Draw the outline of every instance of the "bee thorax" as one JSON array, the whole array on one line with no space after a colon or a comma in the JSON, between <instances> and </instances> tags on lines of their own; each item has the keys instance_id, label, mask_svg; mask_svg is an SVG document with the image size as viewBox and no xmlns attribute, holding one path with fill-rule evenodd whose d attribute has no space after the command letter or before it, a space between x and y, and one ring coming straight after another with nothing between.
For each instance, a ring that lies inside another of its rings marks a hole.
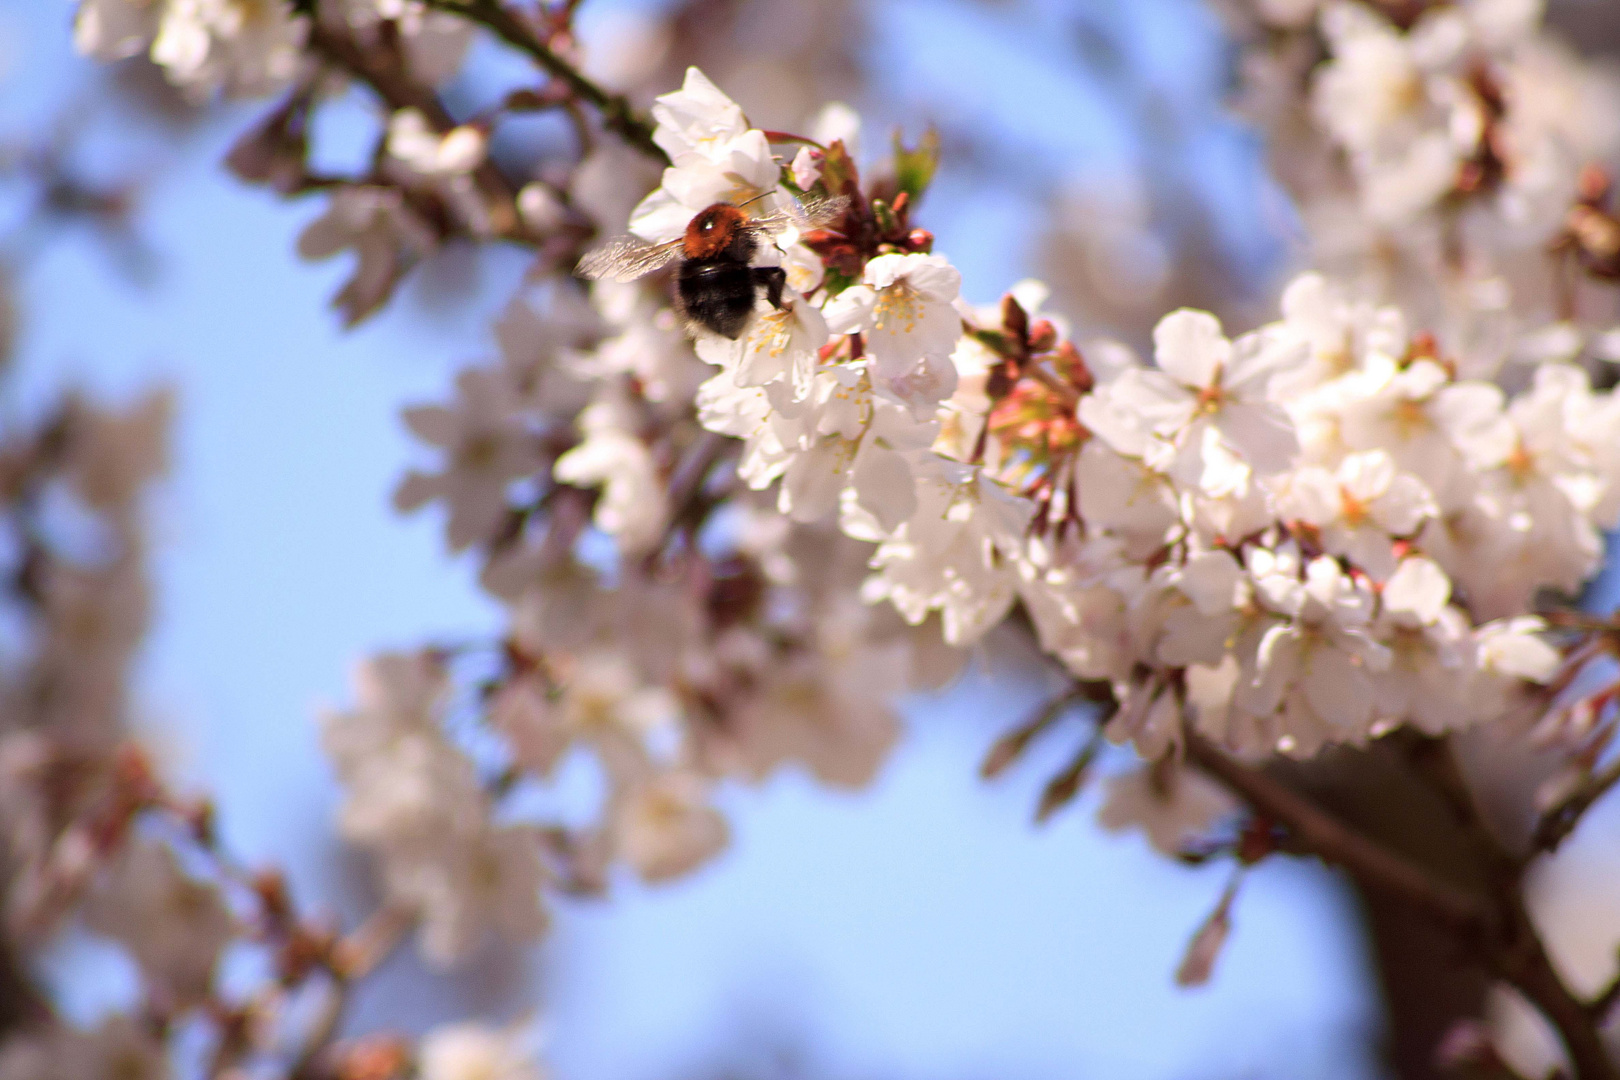
<instances>
[{"instance_id":1,"label":"bee thorax","mask_svg":"<svg viewBox=\"0 0 1620 1080\"><path fill-rule=\"evenodd\" d=\"M747 217L741 209L728 203L717 203L702 211L689 222L682 241L683 253L687 259L710 259L726 257L746 262L753 253L755 246L754 232L749 226Z\"/></svg>"}]
</instances>

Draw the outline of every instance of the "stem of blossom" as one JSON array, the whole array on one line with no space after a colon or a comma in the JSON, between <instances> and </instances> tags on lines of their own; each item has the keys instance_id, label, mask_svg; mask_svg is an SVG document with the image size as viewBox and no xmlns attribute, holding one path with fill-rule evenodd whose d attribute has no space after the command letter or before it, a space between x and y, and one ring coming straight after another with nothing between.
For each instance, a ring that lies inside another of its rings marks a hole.
<instances>
[{"instance_id":1,"label":"stem of blossom","mask_svg":"<svg viewBox=\"0 0 1620 1080\"><path fill-rule=\"evenodd\" d=\"M1601 993L1588 1004L1587 1008L1593 1022L1601 1027L1610 1012L1620 1000L1620 976L1617 976Z\"/></svg>"},{"instance_id":2,"label":"stem of blossom","mask_svg":"<svg viewBox=\"0 0 1620 1080\"><path fill-rule=\"evenodd\" d=\"M994 779L1018 759L1035 739L1056 723L1072 704L1085 700L1084 692L1077 687L1048 701L1027 721L998 738L987 753L980 765L980 778L986 780Z\"/></svg>"},{"instance_id":3,"label":"stem of blossom","mask_svg":"<svg viewBox=\"0 0 1620 1080\"><path fill-rule=\"evenodd\" d=\"M410 80L396 63L377 60L346 35L317 20L311 26L307 40L309 48L328 62L348 72L368 85L392 109L415 108L440 135L453 130L457 124L433 91ZM473 171L473 178L485 200L491 228L495 235L519 242L532 242L517 208L515 191L493 162L485 161Z\"/></svg>"},{"instance_id":4,"label":"stem of blossom","mask_svg":"<svg viewBox=\"0 0 1620 1080\"><path fill-rule=\"evenodd\" d=\"M347 982L362 978L389 956L415 921L410 912L396 906L386 905L374 912L363 922L340 941L334 949L334 957L342 979Z\"/></svg>"},{"instance_id":5,"label":"stem of blossom","mask_svg":"<svg viewBox=\"0 0 1620 1080\"><path fill-rule=\"evenodd\" d=\"M322 1066L323 1053L337 1035L348 1007L354 983L369 973L394 950L414 921L410 913L393 906L384 906L376 911L334 948L333 982L329 996L287 1073L288 1080L314 1080L327 1075Z\"/></svg>"},{"instance_id":6,"label":"stem of blossom","mask_svg":"<svg viewBox=\"0 0 1620 1080\"><path fill-rule=\"evenodd\" d=\"M1235 759L1195 731L1187 731L1185 746L1188 759L1250 803L1254 808L1286 826L1304 846L1327 862L1340 865L1365 885L1399 895L1440 922L1468 937L1479 937L1489 926L1489 914L1483 902L1459 888L1435 879L1423 869L1352 830L1301 795L1262 772Z\"/></svg>"},{"instance_id":7,"label":"stem of blossom","mask_svg":"<svg viewBox=\"0 0 1620 1080\"><path fill-rule=\"evenodd\" d=\"M665 165L670 164L668 157L652 139L653 125L638 115L625 96L609 93L590 80L541 41L527 24L497 0L425 0L429 7L454 13L486 27L507 43L530 57L551 76L565 82L573 93L599 110L605 127L619 135L632 147Z\"/></svg>"},{"instance_id":8,"label":"stem of blossom","mask_svg":"<svg viewBox=\"0 0 1620 1080\"><path fill-rule=\"evenodd\" d=\"M689 503L701 489L702 483L730 440L727 436L706 429L677 467L670 480L669 495L674 517L679 517Z\"/></svg>"},{"instance_id":9,"label":"stem of blossom","mask_svg":"<svg viewBox=\"0 0 1620 1080\"><path fill-rule=\"evenodd\" d=\"M1602 770L1594 774L1569 797L1547 812L1538 823L1533 835L1529 855L1530 859L1539 853L1555 851L1574 830L1586 811L1620 782L1620 759L1616 759Z\"/></svg>"},{"instance_id":10,"label":"stem of blossom","mask_svg":"<svg viewBox=\"0 0 1620 1080\"><path fill-rule=\"evenodd\" d=\"M1081 395L1075 388L1065 382L1057 376L1043 368L1038 364L1029 364L1024 373L1031 376L1058 395L1065 404L1072 408L1079 402Z\"/></svg>"},{"instance_id":11,"label":"stem of blossom","mask_svg":"<svg viewBox=\"0 0 1620 1080\"><path fill-rule=\"evenodd\" d=\"M1593 615L1584 611L1553 610L1539 612L1539 617L1552 626L1596 635L1609 634L1620 642L1620 619L1613 615L1607 616Z\"/></svg>"},{"instance_id":12,"label":"stem of blossom","mask_svg":"<svg viewBox=\"0 0 1620 1080\"><path fill-rule=\"evenodd\" d=\"M670 479L668 491L669 519L663 538L648 554L645 566L652 567L678 531L691 523L687 520L700 510L699 498L710 471L733 440L726 436L705 430L678 463Z\"/></svg>"},{"instance_id":13,"label":"stem of blossom","mask_svg":"<svg viewBox=\"0 0 1620 1080\"><path fill-rule=\"evenodd\" d=\"M303 1045L287 1073L288 1080L315 1080L327 1072L322 1067L323 1053L337 1035L348 1006L350 996L348 982L339 982L334 987Z\"/></svg>"}]
</instances>

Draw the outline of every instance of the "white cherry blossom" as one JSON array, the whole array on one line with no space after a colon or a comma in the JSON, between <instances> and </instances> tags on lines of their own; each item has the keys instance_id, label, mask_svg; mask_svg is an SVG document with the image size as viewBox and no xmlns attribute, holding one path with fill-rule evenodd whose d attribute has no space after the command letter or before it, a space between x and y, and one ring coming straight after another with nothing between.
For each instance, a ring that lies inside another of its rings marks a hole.
<instances>
[{"instance_id":1,"label":"white cherry blossom","mask_svg":"<svg viewBox=\"0 0 1620 1080\"><path fill-rule=\"evenodd\" d=\"M487 156L487 134L475 126L461 125L441 134L431 127L419 109L405 108L394 113L388 125L387 148L390 154L424 177L447 178L467 174L481 164Z\"/></svg>"},{"instance_id":2,"label":"white cherry blossom","mask_svg":"<svg viewBox=\"0 0 1620 1080\"><path fill-rule=\"evenodd\" d=\"M1425 483L1443 510L1466 496L1466 472L1499 464L1512 451L1513 431L1504 412L1504 397L1499 387L1479 381L1453 382L1443 367L1431 359L1419 359L1403 368L1391 357L1372 353L1340 414L1340 429L1346 446L1358 450L1384 450L1402 471L1413 474Z\"/></svg>"},{"instance_id":3,"label":"white cherry blossom","mask_svg":"<svg viewBox=\"0 0 1620 1080\"><path fill-rule=\"evenodd\" d=\"M909 623L918 624L933 610L943 613L945 641L957 646L973 643L1003 617L1017 595L1019 577L1011 558L1021 545L1031 507L981 472L941 461L933 474L918 479L916 510L894 536L880 545L872 560L877 572L867 583L862 595L869 600L888 599Z\"/></svg>"},{"instance_id":4,"label":"white cherry blossom","mask_svg":"<svg viewBox=\"0 0 1620 1080\"><path fill-rule=\"evenodd\" d=\"M867 263L862 283L849 287L826 304L828 327L835 333L862 333L866 351L873 359L873 377L906 401L919 399L931 408L950 396L955 388L955 370L948 360L961 334L961 320L953 305L960 290L961 274L941 256L918 254L883 254Z\"/></svg>"},{"instance_id":5,"label":"white cherry blossom","mask_svg":"<svg viewBox=\"0 0 1620 1080\"><path fill-rule=\"evenodd\" d=\"M1223 335L1219 322L1206 313L1183 310L1163 318L1154 331L1156 368L1128 368L1107 384L1097 407L1082 406L1080 417L1119 452L1140 457L1149 451L1142 438L1153 435L1175 448L1171 472L1179 481L1211 495L1229 494L1243 486L1251 472L1266 476L1286 468L1300 448L1288 413L1268 397L1269 383L1279 372L1297 362L1301 352L1291 344L1251 334L1232 343Z\"/></svg>"},{"instance_id":6,"label":"white cherry blossom","mask_svg":"<svg viewBox=\"0 0 1620 1080\"><path fill-rule=\"evenodd\" d=\"M1301 580L1292 577L1290 559L1272 560L1256 552L1249 562L1257 596L1272 610L1285 617L1266 628L1254 654L1253 678L1239 690L1238 705L1259 719L1280 715L1284 723L1276 747L1286 753L1313 754L1324 742L1364 740L1369 734L1375 717L1374 678L1390 664L1389 651L1366 633L1375 607L1371 589L1344 574L1334 559L1323 557L1308 562Z\"/></svg>"},{"instance_id":7,"label":"white cherry blossom","mask_svg":"<svg viewBox=\"0 0 1620 1080\"><path fill-rule=\"evenodd\" d=\"M413 434L449 455L444 470L436 474L410 470L395 490L394 503L400 510L411 511L432 501L443 500L448 511L447 534L452 551L486 541L497 532L508 511L507 495L514 482L534 472L542 460L539 443L520 411L516 389L505 369L467 368L457 378L457 399L453 407L431 405L406 408L403 418Z\"/></svg>"},{"instance_id":8,"label":"white cherry blossom","mask_svg":"<svg viewBox=\"0 0 1620 1080\"><path fill-rule=\"evenodd\" d=\"M353 275L334 299L334 305L344 312L348 324L356 324L388 301L401 277L437 248L438 239L429 223L393 188L374 185L345 187L332 196L325 212L307 226L298 238L298 252L304 259L324 260L351 248L359 258Z\"/></svg>"},{"instance_id":9,"label":"white cherry blossom","mask_svg":"<svg viewBox=\"0 0 1620 1080\"><path fill-rule=\"evenodd\" d=\"M620 795L614 818L616 845L644 880L658 883L681 875L716 855L727 843L728 829L724 818L707 803L707 787L689 773L671 770L634 785Z\"/></svg>"},{"instance_id":10,"label":"white cherry blossom","mask_svg":"<svg viewBox=\"0 0 1620 1080\"><path fill-rule=\"evenodd\" d=\"M794 400L802 400L809 396L819 363L819 351L829 340L829 330L821 311L794 291L784 292L784 308L776 309L762 302L742 335L736 341L708 334L698 340L696 347L699 357L726 370L737 388L764 387L780 379L791 389Z\"/></svg>"},{"instance_id":11,"label":"white cherry blossom","mask_svg":"<svg viewBox=\"0 0 1620 1080\"><path fill-rule=\"evenodd\" d=\"M422 1080L545 1080L546 1073L534 1058L536 1033L532 1026L519 1024L503 1030L474 1021L437 1026L423 1036L417 1055L417 1072Z\"/></svg>"},{"instance_id":12,"label":"white cherry blossom","mask_svg":"<svg viewBox=\"0 0 1620 1080\"><path fill-rule=\"evenodd\" d=\"M138 836L130 840L94 885L83 914L88 928L117 941L131 952L145 980L173 1006L186 1007L208 996L220 954L236 933L235 921L218 890L212 884L187 875L170 846Z\"/></svg>"},{"instance_id":13,"label":"white cherry blossom","mask_svg":"<svg viewBox=\"0 0 1620 1080\"><path fill-rule=\"evenodd\" d=\"M436 965L447 966L472 952L491 928L518 942L536 937L547 925L539 889L545 877L534 830L519 826L496 826L472 760L446 736L443 725L449 674L436 656L385 654L361 666L356 675L361 707L349 713L329 713L324 722L324 742L346 792L338 817L340 833L376 856L386 897L418 920L422 953Z\"/></svg>"},{"instance_id":14,"label":"white cherry blossom","mask_svg":"<svg viewBox=\"0 0 1620 1080\"><path fill-rule=\"evenodd\" d=\"M1318 466L1305 467L1289 476L1278 503L1283 514L1316 528L1326 551L1347 557L1380 582L1396 570L1394 538L1414 537L1424 522L1438 511L1429 490L1416 477L1397 471L1393 459L1382 450L1347 455L1334 472Z\"/></svg>"},{"instance_id":15,"label":"white cherry blossom","mask_svg":"<svg viewBox=\"0 0 1620 1080\"><path fill-rule=\"evenodd\" d=\"M273 92L292 80L303 62L301 49L307 29L307 18L295 15L289 0L163 0L162 13L151 47L151 60L163 67L173 83L200 95L221 88L233 94L249 96Z\"/></svg>"},{"instance_id":16,"label":"white cherry blossom","mask_svg":"<svg viewBox=\"0 0 1620 1080\"><path fill-rule=\"evenodd\" d=\"M1550 682L1557 672L1561 662L1559 652L1539 636L1547 627L1542 619L1532 616L1517 616L1509 619L1495 621L1479 628L1476 633L1482 669L1490 673L1538 683Z\"/></svg>"},{"instance_id":17,"label":"white cherry blossom","mask_svg":"<svg viewBox=\"0 0 1620 1080\"><path fill-rule=\"evenodd\" d=\"M1238 804L1226 790L1200 773L1164 761L1111 777L1106 781L1106 798L1098 813L1098 823L1111 833L1140 827L1156 850L1170 856L1181 855L1189 841L1206 835L1220 820L1237 812Z\"/></svg>"},{"instance_id":18,"label":"white cherry blossom","mask_svg":"<svg viewBox=\"0 0 1620 1080\"><path fill-rule=\"evenodd\" d=\"M448 81L460 70L474 35L474 29L467 21L445 11L432 9L420 0L321 0L320 9L323 17L335 9L349 27L363 31L377 32L380 22L387 20L398 37L407 63L413 75L432 86L438 86Z\"/></svg>"},{"instance_id":19,"label":"white cherry blossom","mask_svg":"<svg viewBox=\"0 0 1620 1080\"><path fill-rule=\"evenodd\" d=\"M552 470L557 481L584 487L602 487L594 512L595 523L605 532L614 537L628 554L646 552L662 538L671 510L651 452L634 431L632 419L622 402L609 398L594 403L581 413L578 423L585 439L557 459Z\"/></svg>"},{"instance_id":20,"label":"white cherry blossom","mask_svg":"<svg viewBox=\"0 0 1620 1080\"><path fill-rule=\"evenodd\" d=\"M658 123L654 138L674 163L664 171L661 187L643 200L630 217L630 230L648 241L661 242L681 236L692 216L718 201L741 206L777 190L781 172L763 132L749 127L740 107L725 95L698 69L689 67L682 90L659 96L652 111ZM766 199L754 204L763 210L773 209L773 201Z\"/></svg>"},{"instance_id":21,"label":"white cherry blossom","mask_svg":"<svg viewBox=\"0 0 1620 1080\"><path fill-rule=\"evenodd\" d=\"M122 60L145 51L157 33L163 9L155 0L84 0L77 9L74 20L74 44L77 51L103 61Z\"/></svg>"},{"instance_id":22,"label":"white cherry blossom","mask_svg":"<svg viewBox=\"0 0 1620 1080\"><path fill-rule=\"evenodd\" d=\"M1454 186L1462 163L1473 151L1479 137L1479 124L1469 110L1474 104L1463 83L1449 76L1442 66L1456 47L1446 40L1453 24L1446 20L1429 20L1405 35L1367 5L1340 0L1325 9L1320 23L1333 57L1317 74L1313 102L1317 119L1348 150L1361 183L1363 205L1374 220L1387 224L1401 222L1429 207Z\"/></svg>"}]
</instances>

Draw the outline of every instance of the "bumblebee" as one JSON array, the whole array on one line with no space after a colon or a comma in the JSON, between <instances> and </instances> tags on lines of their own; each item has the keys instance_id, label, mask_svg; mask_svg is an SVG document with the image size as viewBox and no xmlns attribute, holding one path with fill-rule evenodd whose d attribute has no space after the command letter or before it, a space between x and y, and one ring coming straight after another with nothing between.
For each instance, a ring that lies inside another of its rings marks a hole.
<instances>
[{"instance_id":1,"label":"bumblebee","mask_svg":"<svg viewBox=\"0 0 1620 1080\"><path fill-rule=\"evenodd\" d=\"M743 206L722 202L710 205L691 219L680 239L654 245L632 236L622 236L584 255L576 272L587 279L609 278L623 282L635 280L679 260L676 276L676 305L691 326L731 339L739 338L748 325L761 289L772 306L780 310L787 276L780 266L755 266L751 264L764 242L793 226L803 230L821 227L841 217L848 203L847 198L809 197L789 209L751 217Z\"/></svg>"}]
</instances>

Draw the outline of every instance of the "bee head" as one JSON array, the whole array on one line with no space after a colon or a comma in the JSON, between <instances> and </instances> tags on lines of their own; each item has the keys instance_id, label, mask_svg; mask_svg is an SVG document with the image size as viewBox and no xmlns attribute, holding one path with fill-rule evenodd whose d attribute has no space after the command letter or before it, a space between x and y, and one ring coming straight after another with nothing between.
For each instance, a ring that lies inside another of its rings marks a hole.
<instances>
[{"instance_id":1,"label":"bee head","mask_svg":"<svg viewBox=\"0 0 1620 1080\"><path fill-rule=\"evenodd\" d=\"M747 217L741 209L729 203L716 203L703 210L689 222L683 240L683 252L686 258L693 259L713 258L725 251L734 241L747 222Z\"/></svg>"}]
</instances>

